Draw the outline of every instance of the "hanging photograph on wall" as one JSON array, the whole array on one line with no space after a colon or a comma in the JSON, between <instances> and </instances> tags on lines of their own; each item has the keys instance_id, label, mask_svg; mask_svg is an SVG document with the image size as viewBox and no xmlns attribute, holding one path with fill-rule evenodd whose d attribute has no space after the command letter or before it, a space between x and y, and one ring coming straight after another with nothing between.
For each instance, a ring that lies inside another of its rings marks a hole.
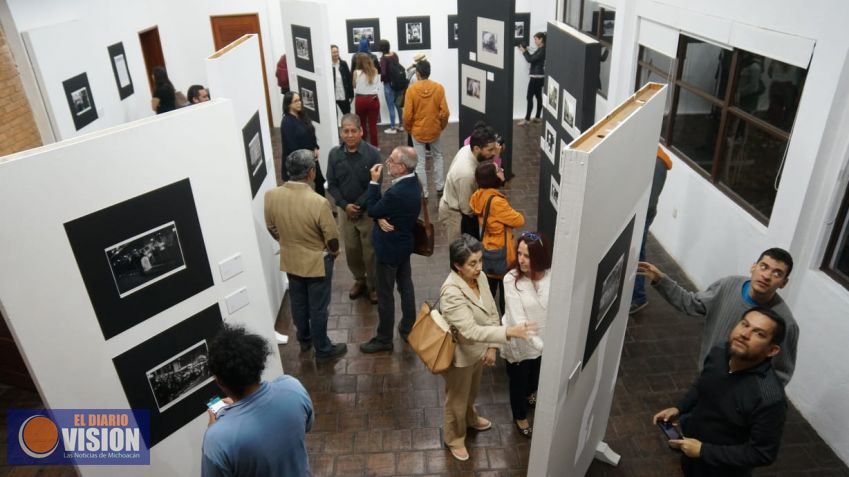
<instances>
[{"instance_id":1,"label":"hanging photograph on wall","mask_svg":"<svg viewBox=\"0 0 849 477\"><path fill-rule=\"evenodd\" d=\"M291 24L292 40L295 51L295 64L296 68L311 72L314 72L314 62L311 37L311 31L309 27L302 26Z\"/></svg>"},{"instance_id":2,"label":"hanging photograph on wall","mask_svg":"<svg viewBox=\"0 0 849 477\"><path fill-rule=\"evenodd\" d=\"M150 411L150 448L206 411L206 402L213 397L221 395L221 391L214 382L209 366L209 344L223 325L219 306L215 304L113 358L113 362L131 409Z\"/></svg>"},{"instance_id":3,"label":"hanging photograph on wall","mask_svg":"<svg viewBox=\"0 0 849 477\"><path fill-rule=\"evenodd\" d=\"M559 203L560 185L558 180L552 175L550 179L550 193L549 198L555 212L559 211Z\"/></svg>"},{"instance_id":4,"label":"hanging photograph on wall","mask_svg":"<svg viewBox=\"0 0 849 477\"><path fill-rule=\"evenodd\" d=\"M530 43L530 38L531 34L530 29L530 13L514 13L513 36L513 45L516 46L521 44L527 47Z\"/></svg>"},{"instance_id":5,"label":"hanging photograph on wall","mask_svg":"<svg viewBox=\"0 0 849 477\"><path fill-rule=\"evenodd\" d=\"M411 17L397 17L398 46L398 50L419 50L431 48L430 16L413 16Z\"/></svg>"},{"instance_id":6,"label":"hanging photograph on wall","mask_svg":"<svg viewBox=\"0 0 849 477\"><path fill-rule=\"evenodd\" d=\"M486 114L486 71L464 64L461 67L461 104L480 112Z\"/></svg>"},{"instance_id":7,"label":"hanging photograph on wall","mask_svg":"<svg viewBox=\"0 0 849 477\"><path fill-rule=\"evenodd\" d=\"M247 164L247 168L250 181L252 197L256 197L257 192L265 179L267 175L267 169L262 138L261 122L259 115L259 111L257 111L242 129L243 139Z\"/></svg>"},{"instance_id":8,"label":"hanging photograph on wall","mask_svg":"<svg viewBox=\"0 0 849 477\"><path fill-rule=\"evenodd\" d=\"M73 122L77 131L94 121L98 118L97 112L88 79L86 73L82 73L67 80L63 81L63 86Z\"/></svg>"},{"instance_id":9,"label":"hanging photograph on wall","mask_svg":"<svg viewBox=\"0 0 849 477\"><path fill-rule=\"evenodd\" d=\"M305 78L301 76L297 76L298 90L302 103L303 108L314 122L320 123L319 109L318 102L316 85L315 81Z\"/></svg>"},{"instance_id":10,"label":"hanging photograph on wall","mask_svg":"<svg viewBox=\"0 0 849 477\"><path fill-rule=\"evenodd\" d=\"M504 68L505 29L504 22L478 16L477 21L476 50L477 48L477 61L498 68Z\"/></svg>"},{"instance_id":11,"label":"hanging photograph on wall","mask_svg":"<svg viewBox=\"0 0 849 477\"><path fill-rule=\"evenodd\" d=\"M540 147L554 166L556 162L555 150L556 144L556 131L552 123L546 121L546 127L540 139Z\"/></svg>"},{"instance_id":12,"label":"hanging photograph on wall","mask_svg":"<svg viewBox=\"0 0 849 477\"><path fill-rule=\"evenodd\" d=\"M133 84L128 68L126 57L124 50L123 43L119 42L108 47L108 52L114 76L121 101L134 93Z\"/></svg>"},{"instance_id":13,"label":"hanging photograph on wall","mask_svg":"<svg viewBox=\"0 0 849 477\"><path fill-rule=\"evenodd\" d=\"M185 179L110 206L63 224L104 338L108 339L214 285L189 179Z\"/></svg>"},{"instance_id":14,"label":"hanging photograph on wall","mask_svg":"<svg viewBox=\"0 0 849 477\"><path fill-rule=\"evenodd\" d=\"M612 322L619 313L623 300L623 289L625 281L625 274L628 262L635 221L634 215L615 241L608 250L599 263L595 283L582 367L585 367ZM630 305L630 298L624 302Z\"/></svg>"},{"instance_id":15,"label":"hanging photograph on wall","mask_svg":"<svg viewBox=\"0 0 849 477\"><path fill-rule=\"evenodd\" d=\"M546 109L554 116L554 120L557 121L558 117L559 99L559 95L560 89L559 84L552 76L546 76L546 84L543 93L543 103Z\"/></svg>"},{"instance_id":16,"label":"hanging photograph on wall","mask_svg":"<svg viewBox=\"0 0 849 477\"><path fill-rule=\"evenodd\" d=\"M354 19L346 20L346 26L348 46L348 53L356 53L361 39L364 38L369 41L370 51L375 51L376 46L375 42L380 40L379 18L366 18L362 19Z\"/></svg>"},{"instance_id":17,"label":"hanging photograph on wall","mask_svg":"<svg viewBox=\"0 0 849 477\"><path fill-rule=\"evenodd\" d=\"M448 40L447 44L449 49L454 49L458 48L459 36L459 24L458 15L448 15L447 19L448 21L447 26Z\"/></svg>"},{"instance_id":18,"label":"hanging photograph on wall","mask_svg":"<svg viewBox=\"0 0 849 477\"><path fill-rule=\"evenodd\" d=\"M580 130L577 126L576 122L577 100L565 89L562 90L563 104L563 112L561 124L564 129L570 136L573 140L582 134Z\"/></svg>"}]
</instances>

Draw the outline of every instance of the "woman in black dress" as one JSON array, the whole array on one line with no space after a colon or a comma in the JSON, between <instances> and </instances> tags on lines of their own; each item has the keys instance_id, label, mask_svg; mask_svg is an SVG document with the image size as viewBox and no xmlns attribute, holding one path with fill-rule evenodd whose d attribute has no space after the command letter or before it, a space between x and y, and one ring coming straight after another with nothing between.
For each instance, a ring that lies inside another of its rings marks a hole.
<instances>
[{"instance_id":1,"label":"woman in black dress","mask_svg":"<svg viewBox=\"0 0 849 477\"><path fill-rule=\"evenodd\" d=\"M152 106L157 115L166 112L176 109L176 94L175 89L168 76L166 70L162 67L154 67L152 74L154 81L154 89L152 101Z\"/></svg>"},{"instance_id":2,"label":"woman in black dress","mask_svg":"<svg viewBox=\"0 0 849 477\"><path fill-rule=\"evenodd\" d=\"M281 177L284 182L290 180L286 168L286 158L294 151L302 149L313 150L316 160L316 177L314 187L316 192L323 196L325 195L324 178L318 159L319 155L319 149L315 133L315 129L309 116L304 110L301 98L298 93L292 91L285 93L283 104L284 116L280 126L283 150L281 165Z\"/></svg>"}]
</instances>

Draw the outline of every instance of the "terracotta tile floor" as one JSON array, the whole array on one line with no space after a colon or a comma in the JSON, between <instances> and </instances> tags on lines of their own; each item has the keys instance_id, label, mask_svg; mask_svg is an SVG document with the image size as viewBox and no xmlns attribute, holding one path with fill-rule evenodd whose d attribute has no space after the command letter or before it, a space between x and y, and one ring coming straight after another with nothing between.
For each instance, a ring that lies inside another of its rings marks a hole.
<instances>
[{"instance_id":1,"label":"terracotta tile floor","mask_svg":"<svg viewBox=\"0 0 849 477\"><path fill-rule=\"evenodd\" d=\"M302 381L312 396L317 419L307 442L314 476L344 476L440 475L445 476L525 476L530 444L512 428L503 362L484 372L478 404L481 413L496 424L489 431L470 434L471 460L462 463L454 460L441 445L442 400L444 396L441 378L428 373L415 355L396 338L394 352L363 356L356 346L373 335L377 321L376 308L363 299L350 301L346 294L353 281L343 259L336 261L329 324L331 340L349 343L349 354L335 362L317 365L310 353L300 354L297 345L280 346L284 370ZM587 476L680 476L676 455L666 447L658 431L650 423L650 416L679 397L694 377L700 322L681 317L649 289L650 306L630 320L606 440L623 457L618 467L594 462ZM849 476L849 471L794 408L785 429L779 462L755 474L765 476ZM514 128L515 177L505 189L513 206L526 214L526 224L536 224L539 153L537 144L540 125ZM429 258L412 256L417 303L436 300L440 286L448 272L446 238L437 235L435 254ZM11 468L5 464L5 414L0 414L0 476L75 475L69 468ZM41 403L36 393L0 386L0 407L37 407ZM649 258L678 279L686 281L678 267L654 240L649 240ZM450 124L442 139L447 162L458 149L457 124ZM276 326L280 332L293 334L288 303L285 299ZM406 139L404 134L390 136L380 133L383 157ZM274 130L275 157L279 156L279 130ZM430 203L431 216L436 218L436 200Z\"/></svg>"}]
</instances>

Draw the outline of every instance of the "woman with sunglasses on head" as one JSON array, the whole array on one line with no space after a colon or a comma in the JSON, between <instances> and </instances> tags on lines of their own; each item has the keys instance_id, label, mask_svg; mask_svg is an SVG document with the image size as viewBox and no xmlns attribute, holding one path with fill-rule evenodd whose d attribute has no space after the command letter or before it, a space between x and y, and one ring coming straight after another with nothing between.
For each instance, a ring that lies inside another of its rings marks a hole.
<instances>
[{"instance_id":1,"label":"woman with sunglasses on head","mask_svg":"<svg viewBox=\"0 0 849 477\"><path fill-rule=\"evenodd\" d=\"M504 186L505 178L503 169L492 161L485 161L478 165L475 171L475 178L478 188L470 197L469 203L472 210L478 218L478 222L481 228L481 241L486 250L491 251L506 249L506 258L503 269L499 271L486 270L490 288L494 297L499 289L498 300L499 310L504 311L504 293L502 281L504 275L515 260L515 251L512 246L514 242L512 228L521 227L524 223L524 216L510 205L504 193L500 189Z\"/></svg>"},{"instance_id":2,"label":"woman with sunglasses on head","mask_svg":"<svg viewBox=\"0 0 849 477\"><path fill-rule=\"evenodd\" d=\"M535 323L540 333L545 328L549 291L551 259L551 243L538 232L526 232L520 236L516 251L517 260L514 267L504 276L503 285L505 296L506 309L503 319L503 326L520 326L526 323ZM535 405L543 344L540 334L525 341L513 340L501 346L501 355L507 361L506 368L509 379L510 404L515 425L523 437L531 438L532 429L527 419L528 407Z\"/></svg>"}]
</instances>

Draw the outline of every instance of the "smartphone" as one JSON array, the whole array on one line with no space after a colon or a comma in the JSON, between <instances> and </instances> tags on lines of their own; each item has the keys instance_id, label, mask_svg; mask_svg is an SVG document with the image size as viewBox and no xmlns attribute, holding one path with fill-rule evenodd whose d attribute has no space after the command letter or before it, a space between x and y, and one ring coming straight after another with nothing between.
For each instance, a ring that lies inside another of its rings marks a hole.
<instances>
[{"instance_id":1,"label":"smartphone","mask_svg":"<svg viewBox=\"0 0 849 477\"><path fill-rule=\"evenodd\" d=\"M657 424L669 440L674 439L683 439L683 435L681 434L679 430L674 424L670 422L658 421Z\"/></svg>"},{"instance_id":2,"label":"smartphone","mask_svg":"<svg viewBox=\"0 0 849 477\"><path fill-rule=\"evenodd\" d=\"M208 408L217 416L222 409L227 405L220 397L216 396L208 401L207 404Z\"/></svg>"}]
</instances>

